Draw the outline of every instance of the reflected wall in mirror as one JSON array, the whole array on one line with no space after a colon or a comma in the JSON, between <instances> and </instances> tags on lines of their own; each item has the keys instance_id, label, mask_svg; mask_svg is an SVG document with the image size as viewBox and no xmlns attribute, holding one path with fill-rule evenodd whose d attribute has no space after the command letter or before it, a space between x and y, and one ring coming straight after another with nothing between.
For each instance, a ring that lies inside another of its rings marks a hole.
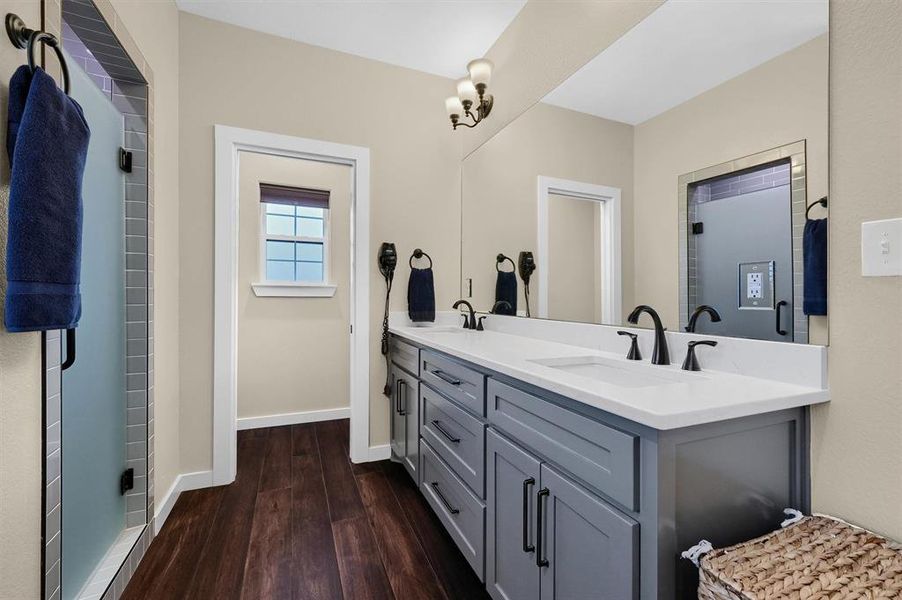
<instances>
[{"instance_id":1,"label":"reflected wall in mirror","mask_svg":"<svg viewBox=\"0 0 902 600\"><path fill-rule=\"evenodd\" d=\"M696 309L709 304L722 319L714 322L706 312L695 320L696 332L792 342L826 343L826 240L827 192L828 3L784 1L694 2L670 0L505 128L465 158L462 170L462 292L479 310L490 311L498 298L497 254L516 257L523 251L533 252L536 268L527 285L517 276L517 315L619 325L635 304L651 304L670 330L686 330Z\"/></svg>"}]
</instances>

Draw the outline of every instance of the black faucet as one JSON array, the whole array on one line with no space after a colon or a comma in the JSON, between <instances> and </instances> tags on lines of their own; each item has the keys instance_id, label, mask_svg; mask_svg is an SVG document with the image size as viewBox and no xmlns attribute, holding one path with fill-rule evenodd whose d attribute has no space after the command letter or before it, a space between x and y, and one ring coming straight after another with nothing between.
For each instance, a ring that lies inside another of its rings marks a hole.
<instances>
[{"instance_id":1,"label":"black faucet","mask_svg":"<svg viewBox=\"0 0 902 600\"><path fill-rule=\"evenodd\" d=\"M500 300L495 302L490 312L493 314L498 314L498 309L505 309L509 312L512 308L511 304L505 300Z\"/></svg>"},{"instance_id":2,"label":"black faucet","mask_svg":"<svg viewBox=\"0 0 902 600\"><path fill-rule=\"evenodd\" d=\"M632 311L628 317L628 322L635 325L643 312L648 313L653 320L655 331L655 341L651 363L657 365L670 365L669 352L664 327L658 314L654 309L647 305L639 305Z\"/></svg>"},{"instance_id":3,"label":"black faucet","mask_svg":"<svg viewBox=\"0 0 902 600\"><path fill-rule=\"evenodd\" d=\"M721 317L717 310L708 305L699 305L691 314L687 325L684 331L692 333L695 332L698 319L703 313L707 313L713 323L721 322Z\"/></svg>"},{"instance_id":4,"label":"black faucet","mask_svg":"<svg viewBox=\"0 0 902 600\"><path fill-rule=\"evenodd\" d=\"M707 340L701 340L699 341L690 341L687 345L688 349L686 357L682 365L682 370L691 371L700 371L701 369L695 353L695 348L700 345L714 347L717 345L717 341Z\"/></svg>"},{"instance_id":5,"label":"black faucet","mask_svg":"<svg viewBox=\"0 0 902 600\"><path fill-rule=\"evenodd\" d=\"M458 309L460 305L465 305L469 312L469 316L464 325L465 329L476 330L477 328L477 324L476 319L475 312L472 306L468 301L461 299L454 303L452 309Z\"/></svg>"}]
</instances>

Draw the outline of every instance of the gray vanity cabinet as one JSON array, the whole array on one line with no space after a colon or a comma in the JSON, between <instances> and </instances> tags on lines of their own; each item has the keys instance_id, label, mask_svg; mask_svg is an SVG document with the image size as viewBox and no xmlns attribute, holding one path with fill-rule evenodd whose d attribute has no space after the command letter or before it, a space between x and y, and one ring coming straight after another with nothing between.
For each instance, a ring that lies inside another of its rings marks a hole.
<instances>
[{"instance_id":1,"label":"gray vanity cabinet","mask_svg":"<svg viewBox=\"0 0 902 600\"><path fill-rule=\"evenodd\" d=\"M630 600L636 597L638 589L638 559L639 525L544 462L541 466L540 488L537 494L537 523L536 560L541 566L541 600Z\"/></svg>"},{"instance_id":2,"label":"gray vanity cabinet","mask_svg":"<svg viewBox=\"0 0 902 600\"><path fill-rule=\"evenodd\" d=\"M394 457L400 460L413 479L418 482L419 456L419 433L418 429L419 411L418 401L419 395L419 383L417 378L393 364L391 381L392 385L392 410L390 424L390 440L391 450Z\"/></svg>"},{"instance_id":3,"label":"gray vanity cabinet","mask_svg":"<svg viewBox=\"0 0 902 600\"><path fill-rule=\"evenodd\" d=\"M496 600L539 600L540 572L536 564L535 543L535 503L540 475L540 461L530 453L522 449L490 429L487 434L487 471L486 586L491 596Z\"/></svg>"},{"instance_id":4,"label":"gray vanity cabinet","mask_svg":"<svg viewBox=\"0 0 902 600\"><path fill-rule=\"evenodd\" d=\"M491 596L497 600L627 600L637 597L639 524L532 454L490 429L487 446L488 478L486 548L486 583Z\"/></svg>"}]
</instances>

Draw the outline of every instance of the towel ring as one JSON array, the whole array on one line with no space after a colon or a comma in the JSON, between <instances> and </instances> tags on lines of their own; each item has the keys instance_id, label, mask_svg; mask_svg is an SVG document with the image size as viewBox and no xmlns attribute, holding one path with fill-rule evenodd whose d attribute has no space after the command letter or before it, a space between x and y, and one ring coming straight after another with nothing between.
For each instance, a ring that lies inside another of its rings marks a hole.
<instances>
[{"instance_id":1,"label":"towel ring","mask_svg":"<svg viewBox=\"0 0 902 600\"><path fill-rule=\"evenodd\" d=\"M425 257L429 262L429 266L426 268L432 268L433 264L431 257L425 252L417 247L412 254L409 260L409 265L412 270L413 268L413 261L415 258L418 259Z\"/></svg>"},{"instance_id":2,"label":"towel ring","mask_svg":"<svg viewBox=\"0 0 902 600\"><path fill-rule=\"evenodd\" d=\"M36 70L35 50L39 42L53 49L58 59L63 78L63 90L68 95L70 91L70 79L68 67L58 40L55 35L42 31L29 29L18 15L9 12L4 20L8 37L14 46L21 49L27 49L27 63L32 73Z\"/></svg>"},{"instance_id":3,"label":"towel ring","mask_svg":"<svg viewBox=\"0 0 902 600\"><path fill-rule=\"evenodd\" d=\"M496 270L501 273L501 266L505 261L509 261L512 266L512 272L516 272L516 265L512 259L508 257L501 253L499 253L496 258Z\"/></svg>"},{"instance_id":4,"label":"towel ring","mask_svg":"<svg viewBox=\"0 0 902 600\"><path fill-rule=\"evenodd\" d=\"M828 197L824 196L818 200L809 204L806 210L806 219L808 219L810 211L815 205L820 205L826 208L828 205Z\"/></svg>"}]
</instances>

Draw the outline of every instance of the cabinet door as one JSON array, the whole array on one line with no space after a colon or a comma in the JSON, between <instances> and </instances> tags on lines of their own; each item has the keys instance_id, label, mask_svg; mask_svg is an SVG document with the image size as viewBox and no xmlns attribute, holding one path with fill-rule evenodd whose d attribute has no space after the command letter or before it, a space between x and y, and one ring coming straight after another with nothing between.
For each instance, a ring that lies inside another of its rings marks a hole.
<instances>
[{"instance_id":1,"label":"cabinet door","mask_svg":"<svg viewBox=\"0 0 902 600\"><path fill-rule=\"evenodd\" d=\"M407 423L402 405L404 394L404 388L407 382L401 370L393 366L392 369L392 383L390 433L390 440L392 455L399 460L403 460L406 454L406 439L407 434L406 427Z\"/></svg>"},{"instance_id":2,"label":"cabinet door","mask_svg":"<svg viewBox=\"0 0 902 600\"><path fill-rule=\"evenodd\" d=\"M540 475L540 461L490 429L487 435L487 520L486 585L491 596L497 600L539 600L540 573L536 563L535 544L535 503L537 486Z\"/></svg>"},{"instance_id":3,"label":"cabinet door","mask_svg":"<svg viewBox=\"0 0 902 600\"><path fill-rule=\"evenodd\" d=\"M403 463L413 480L419 485L418 469L419 465L419 382L411 376L404 374L403 378L406 383L401 388L401 406L404 412L406 433L404 458Z\"/></svg>"},{"instance_id":4,"label":"cabinet door","mask_svg":"<svg viewBox=\"0 0 902 600\"><path fill-rule=\"evenodd\" d=\"M541 565L541 600L628 600L636 597L638 572L638 524L568 478L560 474L546 464L541 464L541 488L536 492L537 529L536 554Z\"/></svg>"}]
</instances>

